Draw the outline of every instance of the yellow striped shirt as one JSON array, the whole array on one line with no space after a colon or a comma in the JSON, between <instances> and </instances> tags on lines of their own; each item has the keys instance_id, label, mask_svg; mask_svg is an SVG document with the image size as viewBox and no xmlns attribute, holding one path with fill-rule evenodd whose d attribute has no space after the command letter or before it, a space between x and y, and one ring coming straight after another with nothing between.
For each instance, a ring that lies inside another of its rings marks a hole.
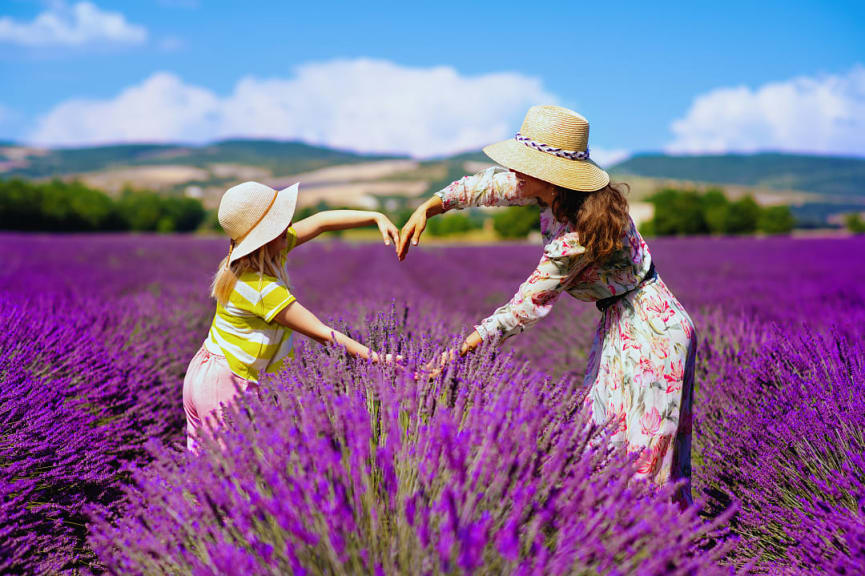
<instances>
[{"instance_id":1,"label":"yellow striped shirt","mask_svg":"<svg viewBox=\"0 0 865 576\"><path fill-rule=\"evenodd\" d=\"M261 371L269 373L277 372L283 367L285 359L294 357L292 342L293 331L273 321L274 317L295 299L283 282L274 276L265 274L261 278L257 272L246 272L240 275L226 305L218 303L209 333L204 346L212 353L225 356L231 370L240 377L257 383ZM285 266L287 253L295 246L297 238L295 230L291 226L287 233L287 245L280 258L280 265Z\"/></svg>"}]
</instances>

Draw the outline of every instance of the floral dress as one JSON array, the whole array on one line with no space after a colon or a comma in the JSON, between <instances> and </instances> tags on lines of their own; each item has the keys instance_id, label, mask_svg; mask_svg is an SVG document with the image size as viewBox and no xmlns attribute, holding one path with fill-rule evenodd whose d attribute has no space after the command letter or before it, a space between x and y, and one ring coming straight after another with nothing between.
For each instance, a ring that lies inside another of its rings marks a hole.
<instances>
[{"instance_id":1,"label":"floral dress","mask_svg":"<svg viewBox=\"0 0 865 576\"><path fill-rule=\"evenodd\" d=\"M625 443L630 451L640 451L637 463L637 474L660 484L687 477L688 483L674 497L681 504L691 504L690 471L692 404L696 347L695 327L689 315L657 274L649 275L653 258L632 220L624 235L622 248L601 265L588 259L576 233L569 224L558 222L548 206L539 215L544 248L539 264L508 303L500 307L474 327L483 340L499 343L531 326L549 313L555 301L563 291L582 301L596 301L627 293L603 311L596 330L584 382L590 389L586 402L590 404L593 418L599 425L612 418L617 422L612 442ZM536 199L519 196L517 174L497 166L473 175L462 178L437 193L445 210L477 206L499 206L537 204Z\"/></svg>"}]
</instances>

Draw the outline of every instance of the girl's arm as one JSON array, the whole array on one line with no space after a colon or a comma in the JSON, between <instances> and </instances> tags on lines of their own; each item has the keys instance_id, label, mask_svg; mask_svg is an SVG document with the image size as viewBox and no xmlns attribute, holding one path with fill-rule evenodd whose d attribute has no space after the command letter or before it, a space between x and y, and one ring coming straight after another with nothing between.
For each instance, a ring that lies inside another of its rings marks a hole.
<instances>
[{"instance_id":1,"label":"girl's arm","mask_svg":"<svg viewBox=\"0 0 865 576\"><path fill-rule=\"evenodd\" d=\"M373 224L377 225L382 235L385 246L390 244L392 240L395 246L399 240L399 233L397 228L385 215L378 212L357 210L330 210L317 213L294 224L294 229L297 234L297 246L315 237L324 232L361 227Z\"/></svg>"},{"instance_id":2,"label":"girl's arm","mask_svg":"<svg viewBox=\"0 0 865 576\"><path fill-rule=\"evenodd\" d=\"M333 329L322 322L311 312L295 300L279 312L272 320L310 338L322 344L339 344L345 346L348 353L357 358L370 359L374 362L380 361L380 356L365 346L349 337ZM393 360L389 353L385 358L386 362Z\"/></svg>"}]
</instances>

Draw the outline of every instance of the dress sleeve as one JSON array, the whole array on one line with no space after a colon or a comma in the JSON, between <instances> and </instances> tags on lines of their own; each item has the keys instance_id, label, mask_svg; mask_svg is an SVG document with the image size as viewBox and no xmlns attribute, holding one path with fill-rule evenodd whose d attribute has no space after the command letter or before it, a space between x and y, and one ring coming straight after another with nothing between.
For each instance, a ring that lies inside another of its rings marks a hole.
<instances>
[{"instance_id":1,"label":"dress sleeve","mask_svg":"<svg viewBox=\"0 0 865 576\"><path fill-rule=\"evenodd\" d=\"M522 197L517 194L518 180L515 173L499 167L493 166L479 173L461 178L436 193L442 200L444 210L461 209L469 207L490 206L527 205L536 203L536 199Z\"/></svg>"},{"instance_id":2,"label":"dress sleeve","mask_svg":"<svg viewBox=\"0 0 865 576\"><path fill-rule=\"evenodd\" d=\"M474 327L483 340L499 343L535 324L539 320L547 315L558 297L566 286L570 275L588 263L584 257L585 249L577 240L575 233L567 233L552 241L544 247L544 253L535 271L521 285L512 299Z\"/></svg>"}]
</instances>

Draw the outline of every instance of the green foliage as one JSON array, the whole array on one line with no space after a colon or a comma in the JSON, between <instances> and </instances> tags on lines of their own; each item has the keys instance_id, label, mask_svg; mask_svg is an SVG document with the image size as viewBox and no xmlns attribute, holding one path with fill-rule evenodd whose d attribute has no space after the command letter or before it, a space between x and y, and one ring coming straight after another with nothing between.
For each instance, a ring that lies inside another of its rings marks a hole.
<instances>
[{"instance_id":1,"label":"green foliage","mask_svg":"<svg viewBox=\"0 0 865 576\"><path fill-rule=\"evenodd\" d=\"M533 230L539 230L539 209L535 206L511 206L495 214L493 218L493 226L495 231L503 238L524 238Z\"/></svg>"},{"instance_id":2,"label":"green foliage","mask_svg":"<svg viewBox=\"0 0 865 576\"><path fill-rule=\"evenodd\" d=\"M407 207L403 207L396 210L392 211L386 213L391 220L396 226L400 228L405 225L413 213L415 211L411 208Z\"/></svg>"},{"instance_id":3,"label":"green foliage","mask_svg":"<svg viewBox=\"0 0 865 576\"><path fill-rule=\"evenodd\" d=\"M642 227L655 235L743 234L751 234L759 230L768 234L780 234L789 233L794 226L795 221L789 207L785 206L760 207L751 195L747 195L731 203L720 189L711 189L701 195L695 190L682 190L664 188L647 199L654 205L655 211L653 220Z\"/></svg>"},{"instance_id":4,"label":"green foliage","mask_svg":"<svg viewBox=\"0 0 865 576\"><path fill-rule=\"evenodd\" d=\"M206 216L204 221L203 228L219 232L223 232L223 229L218 219L218 210L209 210Z\"/></svg>"},{"instance_id":5,"label":"green foliage","mask_svg":"<svg viewBox=\"0 0 865 576\"><path fill-rule=\"evenodd\" d=\"M657 235L698 234L705 234L708 230L703 211L703 207L700 197L696 191L689 190L683 191L667 188L658 192L649 199L654 205L655 210L654 221L654 230Z\"/></svg>"},{"instance_id":6,"label":"green foliage","mask_svg":"<svg viewBox=\"0 0 865 576\"><path fill-rule=\"evenodd\" d=\"M762 210L758 223L758 229L767 234L787 234L792 230L795 224L795 220L789 207L787 206L771 206Z\"/></svg>"},{"instance_id":7,"label":"green foliage","mask_svg":"<svg viewBox=\"0 0 865 576\"><path fill-rule=\"evenodd\" d=\"M721 189L714 188L709 190L701 197L702 209L708 233L719 234L724 232L729 202Z\"/></svg>"},{"instance_id":8,"label":"green foliage","mask_svg":"<svg viewBox=\"0 0 865 576\"><path fill-rule=\"evenodd\" d=\"M61 231L134 230L138 231L185 232L195 230L206 216L200 201L183 197L162 196L151 192L127 190L115 201L101 191L90 188L78 182L66 182L55 180L45 183L39 183L20 180L0 181L0 229L30 231Z\"/></svg>"},{"instance_id":9,"label":"green foliage","mask_svg":"<svg viewBox=\"0 0 865 576\"><path fill-rule=\"evenodd\" d=\"M162 207L159 197L151 192L137 191L125 189L117 202L117 209L121 218L126 224L128 229L134 231L155 231L162 215Z\"/></svg>"},{"instance_id":10,"label":"green foliage","mask_svg":"<svg viewBox=\"0 0 865 576\"><path fill-rule=\"evenodd\" d=\"M729 204L726 217L724 232L728 234L745 234L754 233L757 229L757 224L760 216L761 208L752 197L749 195Z\"/></svg>"},{"instance_id":11,"label":"green foliage","mask_svg":"<svg viewBox=\"0 0 865 576\"><path fill-rule=\"evenodd\" d=\"M475 222L467 215L463 213L457 212L428 219L426 231L432 236L445 236L462 233L475 229L480 228L480 224Z\"/></svg>"},{"instance_id":12,"label":"green foliage","mask_svg":"<svg viewBox=\"0 0 865 576\"><path fill-rule=\"evenodd\" d=\"M865 221L862 220L861 214L857 212L846 214L845 219L845 227L851 232L855 234L865 234Z\"/></svg>"},{"instance_id":13,"label":"green foliage","mask_svg":"<svg viewBox=\"0 0 865 576\"><path fill-rule=\"evenodd\" d=\"M642 236L647 238L656 236L657 234L655 230L654 220L650 219L642 222L638 227L639 232Z\"/></svg>"},{"instance_id":14,"label":"green foliage","mask_svg":"<svg viewBox=\"0 0 865 576\"><path fill-rule=\"evenodd\" d=\"M68 183L57 180L46 183L37 184L21 180L0 181L0 229L29 231L40 230L65 231L80 231L114 229L120 227L111 199L101 192L88 188L78 182Z\"/></svg>"}]
</instances>

